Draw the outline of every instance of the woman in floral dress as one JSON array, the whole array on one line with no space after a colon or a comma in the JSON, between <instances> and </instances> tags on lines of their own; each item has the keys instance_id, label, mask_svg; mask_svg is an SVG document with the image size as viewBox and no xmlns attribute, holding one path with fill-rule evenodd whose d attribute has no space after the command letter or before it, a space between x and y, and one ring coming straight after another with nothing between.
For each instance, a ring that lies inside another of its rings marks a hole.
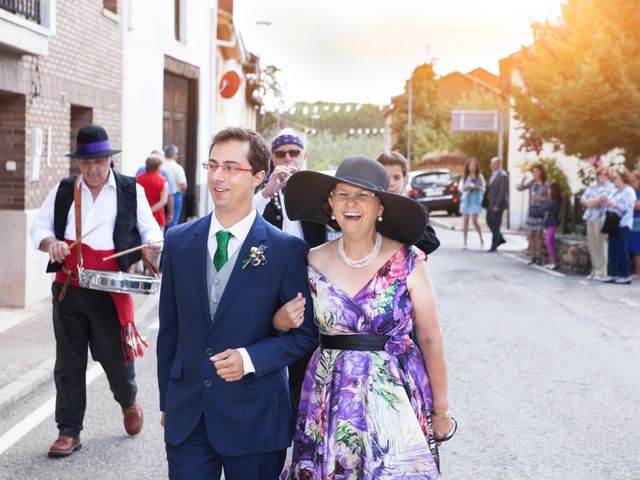
<instances>
[{"instance_id":1,"label":"woman in floral dress","mask_svg":"<svg viewBox=\"0 0 640 480\"><path fill-rule=\"evenodd\" d=\"M331 241L309 252L309 279L317 322L321 335L320 343L307 368L294 435L292 462L282 473L281 479L426 479L438 477L437 440L447 436L453 425L449 412L445 358L435 299L424 254L410 245L422 235L427 222L422 208L412 200L387 192L388 177L384 167L366 157L351 157L342 162L334 177L313 172L299 172L289 180L285 201L289 218L321 221L342 229L342 239ZM411 336L414 325L416 330L415 343Z\"/></svg>"}]
</instances>

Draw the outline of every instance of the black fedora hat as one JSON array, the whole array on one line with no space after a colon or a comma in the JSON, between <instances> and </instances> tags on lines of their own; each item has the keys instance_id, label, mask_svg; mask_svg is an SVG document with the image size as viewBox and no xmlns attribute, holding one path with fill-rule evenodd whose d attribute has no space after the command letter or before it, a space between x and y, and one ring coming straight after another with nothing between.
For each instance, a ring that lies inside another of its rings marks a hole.
<instances>
[{"instance_id":1,"label":"black fedora hat","mask_svg":"<svg viewBox=\"0 0 640 480\"><path fill-rule=\"evenodd\" d=\"M304 220L327 224L331 221L324 205L337 183L343 183L375 192L384 207L383 220L376 223L376 229L383 235L406 244L414 244L423 236L427 223L426 214L422 206L412 199L388 192L389 179L386 169L378 162L367 157L357 156L344 159L333 176L311 171L301 171L296 173L288 180L285 193L285 206L288 217L293 220Z\"/></svg>"},{"instance_id":2,"label":"black fedora hat","mask_svg":"<svg viewBox=\"0 0 640 480\"><path fill-rule=\"evenodd\" d=\"M111 149L107 133L105 129L98 125L88 125L80 129L77 134L76 151L65 155L65 156L82 160L92 159L104 157L108 157L121 152L121 150Z\"/></svg>"}]
</instances>

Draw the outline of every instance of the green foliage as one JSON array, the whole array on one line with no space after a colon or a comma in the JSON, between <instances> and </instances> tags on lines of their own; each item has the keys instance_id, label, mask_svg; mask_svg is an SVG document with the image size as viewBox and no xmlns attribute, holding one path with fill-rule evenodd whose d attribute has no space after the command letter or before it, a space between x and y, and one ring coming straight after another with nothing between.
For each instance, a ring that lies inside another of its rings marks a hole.
<instances>
[{"instance_id":1,"label":"green foliage","mask_svg":"<svg viewBox=\"0 0 640 480\"><path fill-rule=\"evenodd\" d=\"M411 156L412 164L419 160L424 154L436 151L446 151L449 146L450 112L442 103L439 98L433 63L426 63L413 70L411 83L412 93L412 120L411 143ZM403 154L407 151L408 99L409 82L407 82L404 93L396 104L396 110L394 114L393 131L396 142L393 148Z\"/></svg>"},{"instance_id":2,"label":"green foliage","mask_svg":"<svg viewBox=\"0 0 640 480\"><path fill-rule=\"evenodd\" d=\"M485 178L489 178L491 174L490 165L490 159L497 155L497 149L498 141L497 134L489 132L451 132L449 151L462 153L468 156L476 158L480 164L482 172ZM496 110L501 111L505 110L504 101L492 94L478 91L475 91L470 94L465 96L455 104L454 109L463 110ZM504 130L503 146L508 145L508 125L505 125ZM502 168L508 168L505 162Z\"/></svg>"},{"instance_id":3,"label":"green foliage","mask_svg":"<svg viewBox=\"0 0 640 480\"><path fill-rule=\"evenodd\" d=\"M383 150L383 137L380 135L350 135L342 133L335 133L324 131L319 131L314 135L307 135L308 164L307 168L311 170L320 170L335 169L340 162L346 157L356 155L364 155L375 159Z\"/></svg>"},{"instance_id":4,"label":"green foliage","mask_svg":"<svg viewBox=\"0 0 640 480\"><path fill-rule=\"evenodd\" d=\"M554 144L556 148L563 148L566 153L583 159L604 154L616 148L624 149L627 166L633 168L640 154L640 11L637 0L567 0L562 9L562 19L558 24L546 23L533 24L534 41L533 46L525 51L518 67L522 75L524 86L514 91L517 118L525 124L525 139L532 144L541 139Z\"/></svg>"}]
</instances>

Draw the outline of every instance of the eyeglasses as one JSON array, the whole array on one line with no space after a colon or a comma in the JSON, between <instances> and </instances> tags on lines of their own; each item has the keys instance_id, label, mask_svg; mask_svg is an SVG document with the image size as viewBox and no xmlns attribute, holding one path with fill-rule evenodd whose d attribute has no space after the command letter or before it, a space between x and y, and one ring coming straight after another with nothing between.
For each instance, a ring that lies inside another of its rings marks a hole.
<instances>
[{"instance_id":1,"label":"eyeglasses","mask_svg":"<svg viewBox=\"0 0 640 480\"><path fill-rule=\"evenodd\" d=\"M375 193L365 190L353 192L349 192L341 189L337 189L330 192L330 195L335 201L344 202L348 201L352 196L358 203L363 203L367 202L371 200L375 197Z\"/></svg>"},{"instance_id":2,"label":"eyeglasses","mask_svg":"<svg viewBox=\"0 0 640 480\"><path fill-rule=\"evenodd\" d=\"M202 163L203 168L213 174L218 168L222 168L222 171L225 176L232 176L242 171L253 172L253 168L243 168L233 164L225 164L227 163L219 164L214 161L210 161L206 163Z\"/></svg>"},{"instance_id":3,"label":"eyeglasses","mask_svg":"<svg viewBox=\"0 0 640 480\"><path fill-rule=\"evenodd\" d=\"M301 150L297 149L290 149L292 150L281 151L277 151L273 152L275 156L276 157L282 159L280 158L285 158L287 154L292 158L296 158L297 157L301 154Z\"/></svg>"}]
</instances>

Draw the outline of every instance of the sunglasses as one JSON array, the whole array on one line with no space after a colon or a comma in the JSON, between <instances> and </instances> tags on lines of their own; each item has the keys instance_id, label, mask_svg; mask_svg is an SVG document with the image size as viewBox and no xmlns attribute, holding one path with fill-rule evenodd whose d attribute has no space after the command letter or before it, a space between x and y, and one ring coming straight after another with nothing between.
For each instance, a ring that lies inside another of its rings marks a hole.
<instances>
[{"instance_id":1,"label":"sunglasses","mask_svg":"<svg viewBox=\"0 0 640 480\"><path fill-rule=\"evenodd\" d=\"M301 152L301 150L297 149L290 149L292 150L280 151L275 151L274 153L275 157L280 158L285 158L287 154L292 158L295 158L299 156Z\"/></svg>"}]
</instances>

